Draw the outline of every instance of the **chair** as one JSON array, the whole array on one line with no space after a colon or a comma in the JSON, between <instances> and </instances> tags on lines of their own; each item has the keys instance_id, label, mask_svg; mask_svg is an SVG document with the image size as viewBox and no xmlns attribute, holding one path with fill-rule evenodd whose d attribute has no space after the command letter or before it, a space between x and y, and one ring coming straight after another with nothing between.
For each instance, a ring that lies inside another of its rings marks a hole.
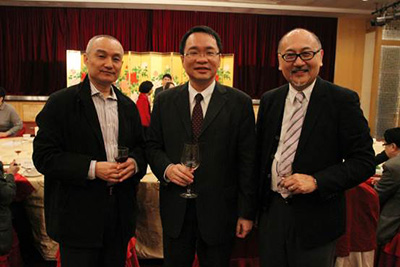
<instances>
[{"instance_id":1,"label":"chair","mask_svg":"<svg viewBox=\"0 0 400 267\"><path fill-rule=\"evenodd\" d=\"M10 251L8 254L0 256L0 267L22 267L24 266L21 255L19 245L19 241L18 237L16 233L13 228L13 243Z\"/></svg>"},{"instance_id":2,"label":"chair","mask_svg":"<svg viewBox=\"0 0 400 267\"><path fill-rule=\"evenodd\" d=\"M377 261L377 266L380 267L400 267L400 233L397 233L393 239L379 250L379 258Z\"/></svg>"}]
</instances>

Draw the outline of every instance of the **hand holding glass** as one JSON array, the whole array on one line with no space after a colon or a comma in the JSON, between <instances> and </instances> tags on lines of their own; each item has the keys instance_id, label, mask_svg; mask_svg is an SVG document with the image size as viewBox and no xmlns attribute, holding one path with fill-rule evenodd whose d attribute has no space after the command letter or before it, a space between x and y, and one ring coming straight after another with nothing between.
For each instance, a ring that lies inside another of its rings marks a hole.
<instances>
[{"instance_id":1,"label":"hand holding glass","mask_svg":"<svg viewBox=\"0 0 400 267\"><path fill-rule=\"evenodd\" d=\"M184 144L184 147L182 152L181 161L182 165L183 165L190 169L192 172L198 168L200 164L200 159L199 148L198 144ZM198 194L194 192L194 190L191 183L186 188L186 192L180 194L181 197L190 199L195 198L199 195Z\"/></svg>"},{"instance_id":2,"label":"hand holding glass","mask_svg":"<svg viewBox=\"0 0 400 267\"><path fill-rule=\"evenodd\" d=\"M124 162L128 159L129 153L129 148L127 147L119 146L118 149L117 156L115 157L115 161L119 163L123 163Z\"/></svg>"}]
</instances>

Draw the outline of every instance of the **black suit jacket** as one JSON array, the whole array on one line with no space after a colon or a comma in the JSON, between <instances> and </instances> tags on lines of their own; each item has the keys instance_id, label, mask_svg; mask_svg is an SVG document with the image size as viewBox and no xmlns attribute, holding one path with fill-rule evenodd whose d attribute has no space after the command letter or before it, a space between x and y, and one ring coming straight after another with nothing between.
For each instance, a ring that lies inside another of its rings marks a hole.
<instances>
[{"instance_id":1,"label":"black suit jacket","mask_svg":"<svg viewBox=\"0 0 400 267\"><path fill-rule=\"evenodd\" d=\"M161 86L155 89L154 97L157 97L158 94L164 91L164 90L163 86Z\"/></svg>"},{"instance_id":2,"label":"black suit jacket","mask_svg":"<svg viewBox=\"0 0 400 267\"><path fill-rule=\"evenodd\" d=\"M314 247L332 241L344 233L345 229L345 202L344 191L362 182L374 174L374 154L368 126L359 105L359 99L356 93L323 80L318 77L312 92L293 164L293 173L299 173L311 175L317 180L318 188L314 193L293 196L292 203L298 236L301 244L308 247ZM268 210L271 182L271 166L279 141L286 96L290 86L286 85L265 93L262 97L260 104L257 123L257 169L260 180L261 198L264 208Z\"/></svg>"},{"instance_id":3,"label":"black suit jacket","mask_svg":"<svg viewBox=\"0 0 400 267\"><path fill-rule=\"evenodd\" d=\"M215 87L206 113L201 134L199 138L201 161L200 167L195 171L195 187L199 195L195 200L196 204L198 224L202 237L208 244L216 244L226 242L234 236L236 223L239 216L249 219L254 219L256 210L255 206L256 188L257 184L252 173L254 167L255 145L255 122L251 99L241 91L217 83ZM182 227L185 213L187 200L180 197L180 193L184 192L185 188L164 181L164 172L169 164L179 164L184 143L192 141L192 135L188 88L188 83L174 89L165 91L156 98L152 114L147 143L147 154L150 165L154 173L162 184L160 191L160 208L164 234L173 237L177 237Z\"/></svg>"},{"instance_id":4,"label":"black suit jacket","mask_svg":"<svg viewBox=\"0 0 400 267\"><path fill-rule=\"evenodd\" d=\"M51 238L66 245L82 247L93 247L102 245L104 225L104 214L108 196L107 183L100 179L88 180L87 176L91 160L106 161L106 154L99 121L91 95L89 79L87 77L83 83L59 91L51 95L42 111L38 114L36 121L39 127L39 131L34 141L33 161L36 167L45 177L45 215L47 232ZM119 205L124 236L129 239L134 233L136 197L135 188L146 171L146 163L144 157L144 143L139 115L135 105L132 101L121 93L118 89L114 88L118 101L119 132L118 145L130 147L130 157L134 158L138 164L139 172L123 182L114 186Z\"/></svg>"}]
</instances>

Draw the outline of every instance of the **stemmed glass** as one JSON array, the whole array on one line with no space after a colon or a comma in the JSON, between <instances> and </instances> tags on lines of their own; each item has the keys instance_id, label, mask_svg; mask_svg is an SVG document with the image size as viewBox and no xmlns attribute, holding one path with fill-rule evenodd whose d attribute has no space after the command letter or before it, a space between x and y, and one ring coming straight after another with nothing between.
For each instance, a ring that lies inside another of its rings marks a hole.
<instances>
[{"instance_id":1,"label":"stemmed glass","mask_svg":"<svg viewBox=\"0 0 400 267\"><path fill-rule=\"evenodd\" d=\"M199 167L200 163L200 158L199 147L197 143L185 143L183 149L181 159L181 164L185 166L190 169L191 173ZM189 184L186 188L186 192L179 194L183 198L192 199L197 197L198 195L194 190L192 184Z\"/></svg>"},{"instance_id":2,"label":"stemmed glass","mask_svg":"<svg viewBox=\"0 0 400 267\"><path fill-rule=\"evenodd\" d=\"M127 147L122 146L118 146L117 151L117 155L115 157L115 161L119 163L123 163L124 162L128 159L129 153L129 148Z\"/></svg>"},{"instance_id":3,"label":"stemmed glass","mask_svg":"<svg viewBox=\"0 0 400 267\"><path fill-rule=\"evenodd\" d=\"M276 171L278 175L278 178L280 178L278 185L277 192L283 195L291 195L291 192L287 189L282 186L281 187L281 182L287 177L291 175L292 175L292 171L289 171L284 174L281 174L278 169L278 164L277 167Z\"/></svg>"},{"instance_id":4,"label":"stemmed glass","mask_svg":"<svg viewBox=\"0 0 400 267\"><path fill-rule=\"evenodd\" d=\"M21 144L21 142L19 141L14 140L13 143L13 147L16 154L17 155L16 160L16 164L19 165L20 163L19 156L22 151Z\"/></svg>"}]
</instances>

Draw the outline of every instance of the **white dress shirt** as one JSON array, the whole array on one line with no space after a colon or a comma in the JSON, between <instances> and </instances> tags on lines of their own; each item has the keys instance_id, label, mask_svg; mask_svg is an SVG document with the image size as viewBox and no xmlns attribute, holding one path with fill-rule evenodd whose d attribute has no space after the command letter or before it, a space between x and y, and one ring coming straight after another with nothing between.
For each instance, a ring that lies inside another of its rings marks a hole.
<instances>
[{"instance_id":1,"label":"white dress shirt","mask_svg":"<svg viewBox=\"0 0 400 267\"><path fill-rule=\"evenodd\" d=\"M290 119L295 111L294 100L295 102L295 97L298 92L297 90L293 88L291 84L289 84L289 90L286 98L283 118L282 121L282 125L279 142L277 150L275 154L271 169L271 189L276 192L278 190L277 185L281 177L278 177L277 170L278 163L280 159L282 152L283 143L288 126L289 128ZM306 114L307 108L309 103L312 91L316 81L316 79L312 84L303 90L301 91L305 94L303 109L304 107L304 117Z\"/></svg>"}]
</instances>

